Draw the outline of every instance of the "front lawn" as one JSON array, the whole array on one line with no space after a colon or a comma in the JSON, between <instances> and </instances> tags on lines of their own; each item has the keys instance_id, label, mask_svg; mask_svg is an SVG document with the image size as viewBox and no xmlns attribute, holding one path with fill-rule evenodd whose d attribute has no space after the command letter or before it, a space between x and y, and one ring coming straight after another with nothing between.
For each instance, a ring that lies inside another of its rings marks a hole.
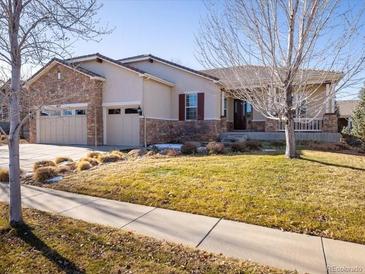
<instances>
[{"instance_id":1,"label":"front lawn","mask_svg":"<svg viewBox=\"0 0 365 274\"><path fill-rule=\"evenodd\" d=\"M357 242L365 244L365 157L336 153L312 151L302 151L302 159L289 160L280 155L261 155L257 154L164 158L154 159L146 158L106 165L96 169L67 176L63 181L49 186L57 189L141 204L166 208L235 220L292 231Z\"/></svg>"},{"instance_id":2,"label":"front lawn","mask_svg":"<svg viewBox=\"0 0 365 274\"><path fill-rule=\"evenodd\" d=\"M25 219L28 225L17 229L9 228L7 222L7 215L8 207L0 203L0 273L285 273L283 271L263 266L250 262L231 259L190 248L159 241L124 231L90 224L80 221L27 209L25 211Z\"/></svg>"}]
</instances>

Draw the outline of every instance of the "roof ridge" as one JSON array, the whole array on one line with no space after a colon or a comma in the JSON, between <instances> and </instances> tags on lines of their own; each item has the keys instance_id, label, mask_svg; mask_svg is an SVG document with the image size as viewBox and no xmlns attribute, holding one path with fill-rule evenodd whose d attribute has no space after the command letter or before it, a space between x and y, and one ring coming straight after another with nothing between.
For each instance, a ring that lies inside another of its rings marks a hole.
<instances>
[{"instance_id":1,"label":"roof ridge","mask_svg":"<svg viewBox=\"0 0 365 274\"><path fill-rule=\"evenodd\" d=\"M138 55L120 59L118 59L118 62L122 63L129 60L141 58L150 58L154 59L158 61L164 62L173 66L186 70L204 77L210 78L210 79L218 81L220 79L216 77L208 74L201 71L190 68L186 66L182 65L176 63L151 54L140 54L142 55Z\"/></svg>"}]
</instances>

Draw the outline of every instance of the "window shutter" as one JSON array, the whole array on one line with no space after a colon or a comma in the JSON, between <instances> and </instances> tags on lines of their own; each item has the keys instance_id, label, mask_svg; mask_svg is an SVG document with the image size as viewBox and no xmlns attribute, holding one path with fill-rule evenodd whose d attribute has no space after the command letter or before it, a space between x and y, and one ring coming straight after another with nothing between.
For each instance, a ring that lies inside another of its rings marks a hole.
<instances>
[{"instance_id":1,"label":"window shutter","mask_svg":"<svg viewBox=\"0 0 365 274\"><path fill-rule=\"evenodd\" d=\"M181 121L185 120L185 94L179 94L179 120Z\"/></svg>"},{"instance_id":2,"label":"window shutter","mask_svg":"<svg viewBox=\"0 0 365 274\"><path fill-rule=\"evenodd\" d=\"M198 93L198 114L197 116L198 120L204 120L204 93Z\"/></svg>"}]
</instances>

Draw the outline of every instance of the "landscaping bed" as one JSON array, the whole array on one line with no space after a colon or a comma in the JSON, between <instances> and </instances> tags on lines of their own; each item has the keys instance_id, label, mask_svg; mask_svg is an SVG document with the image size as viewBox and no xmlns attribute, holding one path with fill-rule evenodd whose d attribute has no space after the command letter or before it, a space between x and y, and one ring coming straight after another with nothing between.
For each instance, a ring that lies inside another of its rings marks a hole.
<instances>
[{"instance_id":1,"label":"landscaping bed","mask_svg":"<svg viewBox=\"0 0 365 274\"><path fill-rule=\"evenodd\" d=\"M282 155L253 152L238 154L203 156L155 157L143 156L130 160L104 165L92 170L66 175L64 179L56 184L46 184L47 187L117 200L171 209L240 221L297 232L356 242L365 244L365 157L356 155L304 150L300 159L288 160Z\"/></svg>"},{"instance_id":2,"label":"landscaping bed","mask_svg":"<svg viewBox=\"0 0 365 274\"><path fill-rule=\"evenodd\" d=\"M284 273L286 272L245 261L241 261L170 243L160 241L121 230L90 224L84 222L42 212L35 210L25 209L24 214L27 225L16 229L10 228L7 223L8 207L0 203L0 273L7 273L150 273Z\"/></svg>"}]
</instances>

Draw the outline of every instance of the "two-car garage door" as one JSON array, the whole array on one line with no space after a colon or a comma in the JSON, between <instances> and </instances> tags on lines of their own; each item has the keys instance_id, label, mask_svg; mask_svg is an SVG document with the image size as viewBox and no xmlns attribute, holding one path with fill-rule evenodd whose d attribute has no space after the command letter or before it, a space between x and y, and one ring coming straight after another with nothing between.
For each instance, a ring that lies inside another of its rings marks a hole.
<instances>
[{"instance_id":1,"label":"two-car garage door","mask_svg":"<svg viewBox=\"0 0 365 274\"><path fill-rule=\"evenodd\" d=\"M45 108L40 114L38 120L37 131L38 139L38 143L53 144L73 144L78 145L83 144L87 144L87 126L86 109L71 109Z\"/></svg>"}]
</instances>

